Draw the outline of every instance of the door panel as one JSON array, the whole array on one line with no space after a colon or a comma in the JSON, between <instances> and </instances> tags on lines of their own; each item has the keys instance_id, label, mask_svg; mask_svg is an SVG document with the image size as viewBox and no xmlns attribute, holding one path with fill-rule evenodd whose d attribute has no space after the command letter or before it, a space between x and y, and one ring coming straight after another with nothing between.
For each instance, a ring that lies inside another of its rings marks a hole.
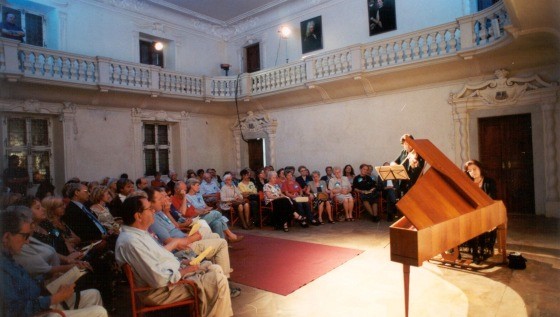
<instances>
[{"instance_id":1,"label":"door panel","mask_svg":"<svg viewBox=\"0 0 560 317\"><path fill-rule=\"evenodd\" d=\"M249 167L253 170L255 171L263 167L263 140L261 139L252 139L248 141Z\"/></svg>"},{"instance_id":2,"label":"door panel","mask_svg":"<svg viewBox=\"0 0 560 317\"><path fill-rule=\"evenodd\" d=\"M498 187L498 199L503 200L509 213L534 213L534 194L531 114L519 115L484 118L479 119L479 146L480 160L484 166L487 176L495 179Z\"/></svg>"}]
</instances>

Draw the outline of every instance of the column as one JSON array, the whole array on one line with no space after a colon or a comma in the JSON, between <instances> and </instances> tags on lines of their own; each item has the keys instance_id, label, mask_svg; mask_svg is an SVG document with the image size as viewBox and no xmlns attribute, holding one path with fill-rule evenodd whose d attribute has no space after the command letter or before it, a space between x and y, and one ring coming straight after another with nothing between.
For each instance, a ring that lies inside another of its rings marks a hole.
<instances>
[{"instance_id":1,"label":"column","mask_svg":"<svg viewBox=\"0 0 560 317\"><path fill-rule=\"evenodd\" d=\"M65 180L75 176L77 176L76 161L75 157L76 147L76 143L78 131L77 125L75 117L76 113L76 107L73 103L69 102L64 102L63 105L62 113L60 117L60 121L62 122L63 132L64 156L64 178Z\"/></svg>"},{"instance_id":2,"label":"column","mask_svg":"<svg viewBox=\"0 0 560 317\"><path fill-rule=\"evenodd\" d=\"M546 216L560 216L559 210L560 208L560 199L557 173L558 169L557 146L557 136L560 132L558 126L555 121L557 115L554 103L548 103L542 106L543 118L543 125L545 165L545 177L546 199Z\"/></svg>"}]
</instances>

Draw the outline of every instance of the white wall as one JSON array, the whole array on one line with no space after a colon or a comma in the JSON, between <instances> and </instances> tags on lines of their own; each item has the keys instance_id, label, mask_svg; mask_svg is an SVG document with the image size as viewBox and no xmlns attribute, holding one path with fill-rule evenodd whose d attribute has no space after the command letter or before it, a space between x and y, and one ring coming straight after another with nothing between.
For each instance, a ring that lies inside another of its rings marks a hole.
<instances>
[{"instance_id":1,"label":"white wall","mask_svg":"<svg viewBox=\"0 0 560 317\"><path fill-rule=\"evenodd\" d=\"M401 151L400 138L404 133L411 133L417 138L428 139L453 160L454 155L453 140L453 127L451 117L451 109L446 100L450 91L457 90L459 86L442 86L438 87L406 91L358 100L328 104L302 108L270 112L271 117L278 119L276 156L277 168L289 165L305 165L310 169L317 169L323 173L325 166L351 164L355 169L362 163L367 163L375 166L395 159ZM425 124L431 121L435 124Z\"/></svg>"}]
</instances>

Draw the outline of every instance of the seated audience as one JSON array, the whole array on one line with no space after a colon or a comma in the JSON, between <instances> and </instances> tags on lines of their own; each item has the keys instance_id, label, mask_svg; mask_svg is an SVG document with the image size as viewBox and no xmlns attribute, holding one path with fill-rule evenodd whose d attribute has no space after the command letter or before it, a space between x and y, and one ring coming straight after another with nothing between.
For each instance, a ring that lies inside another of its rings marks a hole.
<instances>
[{"instance_id":1,"label":"seated audience","mask_svg":"<svg viewBox=\"0 0 560 317\"><path fill-rule=\"evenodd\" d=\"M270 171L267 176L269 182L264 187L264 194L265 202L268 206L271 204L273 208L272 217L272 223L276 231L281 229L285 232L289 232L288 222L292 219L292 214L297 219L303 218L298 213L292 212L293 208L291 199L286 196L282 193L280 184L277 175L276 171Z\"/></svg>"},{"instance_id":2,"label":"seated audience","mask_svg":"<svg viewBox=\"0 0 560 317\"><path fill-rule=\"evenodd\" d=\"M205 203L211 206L215 206L218 201L218 197L220 192L220 186L215 182L210 173L203 173L203 180L200 184L200 193L203 198Z\"/></svg>"},{"instance_id":3,"label":"seated audience","mask_svg":"<svg viewBox=\"0 0 560 317\"><path fill-rule=\"evenodd\" d=\"M91 191L90 198L91 205L90 206L91 211L93 211L102 225L106 228L108 232L112 232L118 235L120 225L111 214L107 205L110 201L111 197L109 193L109 189L104 186L97 186Z\"/></svg>"},{"instance_id":4,"label":"seated audience","mask_svg":"<svg viewBox=\"0 0 560 317\"><path fill-rule=\"evenodd\" d=\"M342 172L341 168L337 166L333 168L334 173L334 177L329 181L328 188L331 192L332 198L333 196L334 203L338 203L343 205L345 221L354 221L352 214L354 206L354 201L353 197L351 193L351 185L349 181L346 176L342 176Z\"/></svg>"},{"instance_id":5,"label":"seated audience","mask_svg":"<svg viewBox=\"0 0 560 317\"><path fill-rule=\"evenodd\" d=\"M232 175L227 173L223 178L224 182L224 186L220 189L220 209L228 212L231 207L238 212L240 220L241 220L243 229L247 230L251 222L250 217L250 206L248 202L244 198L240 190L233 184Z\"/></svg>"},{"instance_id":6,"label":"seated audience","mask_svg":"<svg viewBox=\"0 0 560 317\"><path fill-rule=\"evenodd\" d=\"M141 177L137 179L135 183L137 189L140 190L145 190L148 186L148 181L145 177Z\"/></svg>"},{"instance_id":7,"label":"seated audience","mask_svg":"<svg viewBox=\"0 0 560 317\"><path fill-rule=\"evenodd\" d=\"M166 186L168 190L169 190L173 193L176 184L179 180L178 179L178 175L177 173L173 171L169 171L169 177L170 179Z\"/></svg>"},{"instance_id":8,"label":"seated audience","mask_svg":"<svg viewBox=\"0 0 560 317\"><path fill-rule=\"evenodd\" d=\"M81 240L61 219L65 212L65 205L61 198L49 196L40 202L46 211L47 219L39 223L39 226L43 228L48 233L49 237L47 240L41 240L44 242L54 247L59 254L63 255L67 255L77 250Z\"/></svg>"},{"instance_id":9,"label":"seated audience","mask_svg":"<svg viewBox=\"0 0 560 317\"><path fill-rule=\"evenodd\" d=\"M121 208L122 204L128 195L130 195L134 190L134 184L130 179L126 178L120 178L116 183L116 192L117 194L109 204L109 209L111 213L114 217L121 217Z\"/></svg>"},{"instance_id":10,"label":"seated audience","mask_svg":"<svg viewBox=\"0 0 560 317\"><path fill-rule=\"evenodd\" d=\"M2 237L2 243L0 257L0 267L2 271L2 283L0 287L0 301L1 309L0 316L34 316L51 309L61 309L65 315L70 317L74 316L103 317L108 316L107 311L103 308L100 294L97 290L91 289L81 291L78 304L76 306L75 284L62 285L55 294L43 296L46 292L41 289L40 283L33 279L25 269L14 261L13 257L21 253L22 247L27 244L29 238L32 233L30 217L16 208L0 212L0 233ZM70 309L63 308L63 301L65 306Z\"/></svg>"},{"instance_id":11,"label":"seated audience","mask_svg":"<svg viewBox=\"0 0 560 317\"><path fill-rule=\"evenodd\" d=\"M326 208L329 223L334 224L335 222L332 216L332 206L327 183L324 180L320 179L320 171L312 171L312 181L307 183L307 193L312 200L313 208L318 210L318 221L320 224L324 224L322 216Z\"/></svg>"},{"instance_id":12,"label":"seated audience","mask_svg":"<svg viewBox=\"0 0 560 317\"><path fill-rule=\"evenodd\" d=\"M290 198L292 202L296 207L300 216L299 218L296 218L300 223L302 227L308 227L307 220L308 220L315 225L320 225L313 217L309 203L308 197L303 195L303 191L299 184L294 180L293 175L293 171L289 168L286 172L286 181L282 185L282 193L286 196ZM297 201L298 198L308 199L305 201Z\"/></svg>"},{"instance_id":13,"label":"seated audience","mask_svg":"<svg viewBox=\"0 0 560 317\"><path fill-rule=\"evenodd\" d=\"M166 185L161 179L161 172L157 171L154 175L154 179L151 182L151 186L152 188L161 187L165 187Z\"/></svg>"},{"instance_id":14,"label":"seated audience","mask_svg":"<svg viewBox=\"0 0 560 317\"><path fill-rule=\"evenodd\" d=\"M263 168L264 169L259 169L256 176L255 183L254 183L256 187L258 192L262 192L265 184L267 183L267 173L265 169Z\"/></svg>"},{"instance_id":15,"label":"seated audience","mask_svg":"<svg viewBox=\"0 0 560 317\"><path fill-rule=\"evenodd\" d=\"M240 235L239 236L234 233L228 228L227 223L229 220L221 214L221 212L212 209L212 207L207 206L201 194L199 193L200 183L197 179L189 179L187 185L181 182L181 191L187 190L187 194L186 196L189 203L194 206L194 210L198 216L209 224L213 232L218 234L221 238L225 238L227 236L229 242L231 243L240 241L245 237Z\"/></svg>"},{"instance_id":16,"label":"seated audience","mask_svg":"<svg viewBox=\"0 0 560 317\"><path fill-rule=\"evenodd\" d=\"M377 201L378 197L378 193L377 188L378 188L377 179L375 180L370 176L370 172L368 164L360 164L360 174L354 177L353 184L354 191L359 195L362 204L368 213L373 216L373 222L379 222Z\"/></svg>"},{"instance_id":17,"label":"seated audience","mask_svg":"<svg viewBox=\"0 0 560 317\"><path fill-rule=\"evenodd\" d=\"M250 169L243 169L240 173L242 179L239 183L238 187L242 194L245 200L249 202L250 208L250 217L256 219L258 214L260 199L258 194L258 190L254 183L250 178ZM248 225L249 229L253 229L253 222L249 221Z\"/></svg>"},{"instance_id":18,"label":"seated audience","mask_svg":"<svg viewBox=\"0 0 560 317\"><path fill-rule=\"evenodd\" d=\"M328 184L330 180L333 176L333 170L332 166L327 166L325 169L326 175L322 176L321 179L323 181L327 184Z\"/></svg>"},{"instance_id":19,"label":"seated audience","mask_svg":"<svg viewBox=\"0 0 560 317\"><path fill-rule=\"evenodd\" d=\"M353 179L355 175L355 173L353 167L349 164L345 166L343 170L343 176L345 176L352 185L353 183Z\"/></svg>"},{"instance_id":20,"label":"seated audience","mask_svg":"<svg viewBox=\"0 0 560 317\"><path fill-rule=\"evenodd\" d=\"M190 260L179 261L173 254L164 248L151 236L147 230L154 222L154 213L147 199L140 197L130 197L123 204L123 227L116 246L116 257L119 264L128 263L134 272L135 283L141 287L151 287L152 289L145 292L140 301L147 305L160 305L167 304L192 297L192 291L189 285L179 284L170 288L170 284L176 283L183 278L187 278L195 282L200 290L199 300L202 316L208 316L225 317L233 315L230 293L227 278L220 266L212 264L208 265L204 262L199 265L189 266Z\"/></svg>"},{"instance_id":21,"label":"seated audience","mask_svg":"<svg viewBox=\"0 0 560 317\"><path fill-rule=\"evenodd\" d=\"M298 171L300 174L300 176L299 176L295 179L303 190L305 190L307 186L307 183L313 180L311 176L309 175L309 171L304 165L298 167Z\"/></svg>"}]
</instances>

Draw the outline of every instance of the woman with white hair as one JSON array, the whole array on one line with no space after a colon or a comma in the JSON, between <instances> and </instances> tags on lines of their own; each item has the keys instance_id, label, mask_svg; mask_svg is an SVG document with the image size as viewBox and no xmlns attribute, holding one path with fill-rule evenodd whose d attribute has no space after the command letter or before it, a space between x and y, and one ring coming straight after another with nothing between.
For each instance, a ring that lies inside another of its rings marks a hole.
<instances>
[{"instance_id":1,"label":"woman with white hair","mask_svg":"<svg viewBox=\"0 0 560 317\"><path fill-rule=\"evenodd\" d=\"M220 191L220 208L223 210L229 210L231 207L238 211L242 224L243 229L249 229L250 219L250 206L248 202L244 199L243 195L237 186L233 185L233 178L231 174L226 174L223 178L224 184Z\"/></svg>"},{"instance_id":2,"label":"woman with white hair","mask_svg":"<svg viewBox=\"0 0 560 317\"><path fill-rule=\"evenodd\" d=\"M353 197L351 193L352 189L351 185L347 177L342 175L342 169L338 166L333 169L334 173L334 177L330 179L328 186L332 196L336 203L342 204L344 209L345 221L354 221L352 214L354 205L354 201Z\"/></svg>"},{"instance_id":3,"label":"woman with white hair","mask_svg":"<svg viewBox=\"0 0 560 317\"><path fill-rule=\"evenodd\" d=\"M272 222L276 231L281 229L286 232L289 232L288 223L291 218L292 209L293 207L290 199L282 193L277 173L274 170L267 173L268 183L264 185L263 191L266 205L272 204L273 208L272 217ZM294 211L294 216L298 219L302 217Z\"/></svg>"}]
</instances>

